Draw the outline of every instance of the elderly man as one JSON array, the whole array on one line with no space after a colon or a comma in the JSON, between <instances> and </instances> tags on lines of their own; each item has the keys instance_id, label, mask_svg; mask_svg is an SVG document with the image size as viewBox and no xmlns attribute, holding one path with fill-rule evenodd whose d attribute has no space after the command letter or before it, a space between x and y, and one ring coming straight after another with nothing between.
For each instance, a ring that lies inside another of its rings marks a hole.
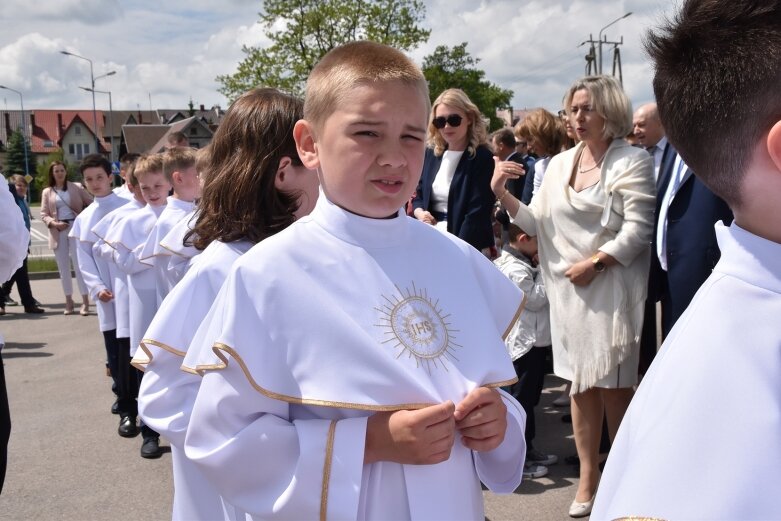
<instances>
[{"instance_id":1,"label":"elderly man","mask_svg":"<svg viewBox=\"0 0 781 521\"><path fill-rule=\"evenodd\" d=\"M667 141L662 123L659 116L656 103L648 103L639 107L635 112L633 116L633 133L638 144L645 148L654 157L654 168L655 178L659 180L659 172L663 154Z\"/></svg>"}]
</instances>

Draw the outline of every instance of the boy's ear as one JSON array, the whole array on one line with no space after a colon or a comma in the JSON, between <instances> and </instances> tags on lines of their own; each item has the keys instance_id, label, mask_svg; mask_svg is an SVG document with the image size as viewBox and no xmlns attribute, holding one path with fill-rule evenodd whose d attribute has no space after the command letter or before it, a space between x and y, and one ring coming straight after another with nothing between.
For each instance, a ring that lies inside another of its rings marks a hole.
<instances>
[{"instance_id":1,"label":"boy's ear","mask_svg":"<svg viewBox=\"0 0 781 521\"><path fill-rule=\"evenodd\" d=\"M775 166L778 171L781 171L781 121L778 121L771 129L768 134L767 143L767 147L769 155Z\"/></svg>"},{"instance_id":2,"label":"boy's ear","mask_svg":"<svg viewBox=\"0 0 781 521\"><path fill-rule=\"evenodd\" d=\"M182 178L181 173L177 170L176 170L171 175L173 183L170 184L181 184Z\"/></svg>"},{"instance_id":3,"label":"boy's ear","mask_svg":"<svg viewBox=\"0 0 781 521\"><path fill-rule=\"evenodd\" d=\"M300 158L304 166L310 169L315 169L319 167L319 160L316 139L314 133L313 125L308 120L300 120L294 125L293 135Z\"/></svg>"},{"instance_id":4,"label":"boy's ear","mask_svg":"<svg viewBox=\"0 0 781 521\"><path fill-rule=\"evenodd\" d=\"M280 160L274 181L274 185L277 190L284 191L286 187L286 182L288 178L286 170L292 163L291 159L287 156L283 156Z\"/></svg>"}]
</instances>

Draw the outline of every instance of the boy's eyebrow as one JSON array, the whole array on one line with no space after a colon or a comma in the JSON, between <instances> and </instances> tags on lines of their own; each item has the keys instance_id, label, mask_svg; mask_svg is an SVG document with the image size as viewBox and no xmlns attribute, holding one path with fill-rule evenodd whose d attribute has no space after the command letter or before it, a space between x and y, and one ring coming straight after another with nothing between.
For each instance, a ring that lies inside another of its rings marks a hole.
<instances>
[{"instance_id":1,"label":"boy's eyebrow","mask_svg":"<svg viewBox=\"0 0 781 521\"><path fill-rule=\"evenodd\" d=\"M357 121L350 122L348 126L382 126L386 124L386 121L376 120L355 120ZM425 133L427 129L414 125L407 124L403 126L406 131L411 131Z\"/></svg>"}]
</instances>

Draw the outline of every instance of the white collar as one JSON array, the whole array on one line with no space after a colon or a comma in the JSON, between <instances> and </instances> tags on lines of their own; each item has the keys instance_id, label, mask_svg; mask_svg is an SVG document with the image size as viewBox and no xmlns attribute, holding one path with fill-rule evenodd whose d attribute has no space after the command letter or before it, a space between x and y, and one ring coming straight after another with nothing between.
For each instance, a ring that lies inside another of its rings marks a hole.
<instances>
[{"instance_id":1,"label":"white collar","mask_svg":"<svg viewBox=\"0 0 781 521\"><path fill-rule=\"evenodd\" d=\"M716 235L721 253L721 257L714 270L740 279L750 284L776 292L781 294L781 244L763 238L743 229L735 223L728 227L721 222L715 224Z\"/></svg>"},{"instance_id":2,"label":"white collar","mask_svg":"<svg viewBox=\"0 0 781 521\"><path fill-rule=\"evenodd\" d=\"M399 209L396 217L387 219L377 219L360 216L345 210L328 200L322 189L316 205L311 215L302 219L304 221L310 220L322 227L325 231L343 241L366 248L387 248L396 247L404 243L408 235L409 218Z\"/></svg>"}]
</instances>

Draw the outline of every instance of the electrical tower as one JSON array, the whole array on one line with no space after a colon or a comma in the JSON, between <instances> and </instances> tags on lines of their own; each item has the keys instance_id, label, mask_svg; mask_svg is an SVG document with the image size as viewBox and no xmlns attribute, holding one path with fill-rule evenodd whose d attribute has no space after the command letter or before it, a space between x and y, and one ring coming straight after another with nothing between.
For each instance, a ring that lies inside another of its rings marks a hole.
<instances>
[{"instance_id":1,"label":"electrical tower","mask_svg":"<svg viewBox=\"0 0 781 521\"><path fill-rule=\"evenodd\" d=\"M597 45L613 45L613 62L612 75L617 78L622 85L623 81L622 74L621 56L619 46L623 44L623 36L618 42L608 41L606 35L602 41L593 39L593 35L589 34L589 39L581 43L579 47L590 43L589 51L585 56L586 63L585 70L586 75L592 75L599 74L602 66L597 57Z\"/></svg>"}]
</instances>

